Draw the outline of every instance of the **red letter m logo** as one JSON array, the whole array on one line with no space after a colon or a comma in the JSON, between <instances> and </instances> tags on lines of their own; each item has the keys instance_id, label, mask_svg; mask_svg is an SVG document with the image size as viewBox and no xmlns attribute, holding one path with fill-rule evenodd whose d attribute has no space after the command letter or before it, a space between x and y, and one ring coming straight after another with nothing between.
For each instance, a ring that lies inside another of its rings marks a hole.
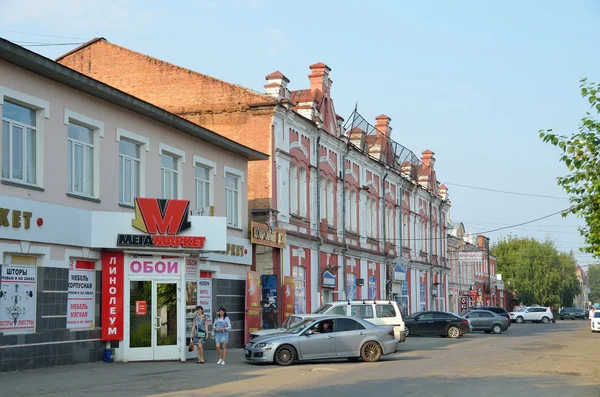
<instances>
[{"instance_id":1,"label":"red letter m logo","mask_svg":"<svg viewBox=\"0 0 600 397\"><path fill-rule=\"evenodd\" d=\"M132 222L132 226L148 234L166 234L173 235L178 234L190 228L192 224L188 221L189 205L189 201L185 200L172 200L144 198L135 198L135 217Z\"/></svg>"}]
</instances>

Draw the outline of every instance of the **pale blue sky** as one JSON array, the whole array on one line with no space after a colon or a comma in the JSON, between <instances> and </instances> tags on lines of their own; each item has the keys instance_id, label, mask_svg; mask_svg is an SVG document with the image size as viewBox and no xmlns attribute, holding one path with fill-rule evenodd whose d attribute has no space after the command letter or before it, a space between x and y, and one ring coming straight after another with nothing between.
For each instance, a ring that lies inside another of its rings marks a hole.
<instances>
[{"instance_id":1,"label":"pale blue sky","mask_svg":"<svg viewBox=\"0 0 600 397\"><path fill-rule=\"evenodd\" d=\"M264 76L278 69L291 79L290 89L308 88L309 65L321 61L332 67L333 96L337 112L347 119L357 101L361 115L374 122L374 116L384 113L392 117L393 139L419 154L424 148L435 151L437 175L442 182L553 196L566 197L554 180L567 170L558 160L559 152L538 139L539 128L551 128L563 134L574 131L588 107L579 95L578 81L583 77L599 82L600 2L594 0L566 1L350 1L290 2L266 0L193 1L169 2L153 0L58 0L50 7L46 0L1 0L0 5L0 36L13 41L52 43L79 42L101 36L117 44L234 83L263 91ZM568 207L568 201L501 194L449 185L453 221L463 221L470 232L483 231L544 216ZM583 243L576 229L578 219L554 217L510 231L543 239L549 234L563 250L576 249ZM29 48L53 59L73 46ZM576 253L583 266L591 260L588 256ZM10 31L59 36L67 38L27 35ZM509 231L489 233L493 240Z\"/></svg>"}]
</instances>

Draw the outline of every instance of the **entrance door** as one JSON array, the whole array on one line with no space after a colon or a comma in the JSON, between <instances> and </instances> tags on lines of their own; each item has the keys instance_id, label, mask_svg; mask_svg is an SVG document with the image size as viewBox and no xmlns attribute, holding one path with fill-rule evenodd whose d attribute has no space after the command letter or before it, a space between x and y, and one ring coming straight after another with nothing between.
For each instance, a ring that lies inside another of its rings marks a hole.
<instances>
[{"instance_id":1,"label":"entrance door","mask_svg":"<svg viewBox=\"0 0 600 397\"><path fill-rule=\"evenodd\" d=\"M138 281L130 281L130 314L129 345L128 360L134 361L151 360L179 360L180 350L178 343L178 334L179 316L178 303L180 299L178 285L176 281L161 281L142 280Z\"/></svg>"}]
</instances>

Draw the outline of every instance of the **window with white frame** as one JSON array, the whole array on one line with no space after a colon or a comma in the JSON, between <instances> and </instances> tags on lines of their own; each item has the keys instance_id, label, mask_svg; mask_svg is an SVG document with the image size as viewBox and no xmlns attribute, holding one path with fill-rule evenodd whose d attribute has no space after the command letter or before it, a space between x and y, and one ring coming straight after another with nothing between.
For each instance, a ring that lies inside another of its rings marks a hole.
<instances>
[{"instance_id":1,"label":"window with white frame","mask_svg":"<svg viewBox=\"0 0 600 397\"><path fill-rule=\"evenodd\" d=\"M291 164L289 170L289 183L288 185L290 209L290 214L298 215L298 171L297 167L293 164Z\"/></svg>"},{"instance_id":2,"label":"window with white frame","mask_svg":"<svg viewBox=\"0 0 600 397\"><path fill-rule=\"evenodd\" d=\"M402 225L403 229L402 230L402 236L403 246L406 247L410 247L409 231L410 215L409 213L405 212L403 214Z\"/></svg>"},{"instance_id":3,"label":"window with white frame","mask_svg":"<svg viewBox=\"0 0 600 397\"><path fill-rule=\"evenodd\" d=\"M241 227L240 210L241 203L240 200L240 190L239 186L240 180L239 176L232 173L227 172L225 176L226 210L227 225L231 227Z\"/></svg>"},{"instance_id":4,"label":"window with white frame","mask_svg":"<svg viewBox=\"0 0 600 397\"><path fill-rule=\"evenodd\" d=\"M326 180L324 179L320 179L319 187L320 191L320 213L321 219L326 219L327 215L327 205L326 207L327 199ZM318 221L321 222L321 220Z\"/></svg>"},{"instance_id":5,"label":"window with white frame","mask_svg":"<svg viewBox=\"0 0 600 397\"><path fill-rule=\"evenodd\" d=\"M68 184L67 188L69 193L90 197L94 196L94 135L94 130L85 126L79 124L69 120L68 129L67 171L68 175Z\"/></svg>"},{"instance_id":6,"label":"window with white frame","mask_svg":"<svg viewBox=\"0 0 600 397\"><path fill-rule=\"evenodd\" d=\"M357 298L357 275L353 273L349 273L346 275L346 279L347 299L350 300L356 300Z\"/></svg>"},{"instance_id":7,"label":"window with white frame","mask_svg":"<svg viewBox=\"0 0 600 397\"><path fill-rule=\"evenodd\" d=\"M211 205L211 186L210 179L211 169L205 166L196 163L195 170L196 201L196 209L199 210L202 215L207 216L211 213L206 213Z\"/></svg>"},{"instance_id":8,"label":"window with white frame","mask_svg":"<svg viewBox=\"0 0 600 397\"><path fill-rule=\"evenodd\" d=\"M161 156L161 169L162 191L162 198L167 199L178 199L179 166L179 162L177 157L168 153L163 152Z\"/></svg>"},{"instance_id":9,"label":"window with white frame","mask_svg":"<svg viewBox=\"0 0 600 397\"><path fill-rule=\"evenodd\" d=\"M295 284L295 314L306 314L306 271L304 267L300 266L293 266L293 276Z\"/></svg>"},{"instance_id":10,"label":"window with white frame","mask_svg":"<svg viewBox=\"0 0 600 397\"><path fill-rule=\"evenodd\" d=\"M350 204L349 208L350 218L350 230L354 232L358 232L358 219L357 196L357 192L354 190L350 190Z\"/></svg>"},{"instance_id":11,"label":"window with white frame","mask_svg":"<svg viewBox=\"0 0 600 397\"><path fill-rule=\"evenodd\" d=\"M119 203L133 206L135 198L140 196L141 162L141 144L121 138L119 142L119 164L120 180Z\"/></svg>"},{"instance_id":12,"label":"window with white frame","mask_svg":"<svg viewBox=\"0 0 600 397\"><path fill-rule=\"evenodd\" d=\"M327 192L326 196L327 202L327 221L328 225L334 225L334 190L333 181L329 180L327 182Z\"/></svg>"},{"instance_id":13,"label":"window with white frame","mask_svg":"<svg viewBox=\"0 0 600 397\"><path fill-rule=\"evenodd\" d=\"M395 225L394 208L392 207L387 207L386 212L386 236L388 241L394 243L394 237Z\"/></svg>"},{"instance_id":14,"label":"window with white frame","mask_svg":"<svg viewBox=\"0 0 600 397\"><path fill-rule=\"evenodd\" d=\"M299 168L299 206L300 216L305 217L307 216L307 200L308 202L307 193L307 172L305 168Z\"/></svg>"},{"instance_id":15,"label":"window with white frame","mask_svg":"<svg viewBox=\"0 0 600 397\"><path fill-rule=\"evenodd\" d=\"M377 298L377 278L374 276L370 276L368 280L368 299L371 300L376 300Z\"/></svg>"},{"instance_id":16,"label":"window with white frame","mask_svg":"<svg viewBox=\"0 0 600 397\"><path fill-rule=\"evenodd\" d=\"M372 229L373 218L373 214L371 211L371 200L368 196L365 203L366 211L366 233L367 237L371 237Z\"/></svg>"},{"instance_id":17,"label":"window with white frame","mask_svg":"<svg viewBox=\"0 0 600 397\"><path fill-rule=\"evenodd\" d=\"M345 213L345 220L346 228L347 230L351 230L351 202L350 191L349 187L344 189L345 199L345 204L346 208Z\"/></svg>"},{"instance_id":18,"label":"window with white frame","mask_svg":"<svg viewBox=\"0 0 600 397\"><path fill-rule=\"evenodd\" d=\"M13 181L33 185L37 184L37 136L38 132L37 111L5 99L2 108L2 178Z\"/></svg>"}]
</instances>

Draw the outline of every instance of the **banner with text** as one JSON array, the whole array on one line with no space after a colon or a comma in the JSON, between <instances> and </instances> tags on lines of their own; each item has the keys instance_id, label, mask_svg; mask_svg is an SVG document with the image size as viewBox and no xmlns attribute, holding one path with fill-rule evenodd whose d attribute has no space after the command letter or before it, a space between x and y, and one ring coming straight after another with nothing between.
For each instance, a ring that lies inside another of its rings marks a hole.
<instances>
[{"instance_id":1,"label":"banner with text","mask_svg":"<svg viewBox=\"0 0 600 397\"><path fill-rule=\"evenodd\" d=\"M289 277L285 276L284 279L284 293L283 297L284 303L283 301L284 315L284 321L291 315L295 313L295 281L293 277Z\"/></svg>"},{"instance_id":2,"label":"banner with text","mask_svg":"<svg viewBox=\"0 0 600 397\"><path fill-rule=\"evenodd\" d=\"M480 251L474 251L470 252L459 252L459 260L462 262L478 262L483 261L483 253Z\"/></svg>"},{"instance_id":3,"label":"banner with text","mask_svg":"<svg viewBox=\"0 0 600 397\"><path fill-rule=\"evenodd\" d=\"M35 332L36 314L37 272L37 268L32 266L3 265L0 286L2 292L0 302L0 332L8 332L12 331L21 332Z\"/></svg>"},{"instance_id":4,"label":"banner with text","mask_svg":"<svg viewBox=\"0 0 600 397\"><path fill-rule=\"evenodd\" d=\"M207 317L207 321L212 324L213 315L212 294L212 278L205 278L201 277L198 282L198 305L203 307L205 316Z\"/></svg>"},{"instance_id":5,"label":"banner with text","mask_svg":"<svg viewBox=\"0 0 600 397\"><path fill-rule=\"evenodd\" d=\"M95 314L95 291L96 285L95 262L89 261L71 260L69 266L69 278L67 302L67 314L66 329L87 328L94 328Z\"/></svg>"},{"instance_id":6,"label":"banner with text","mask_svg":"<svg viewBox=\"0 0 600 397\"><path fill-rule=\"evenodd\" d=\"M260 311L261 293L261 287L260 276L257 272L249 271L248 273L246 285L246 302L245 325L245 344L249 343L249 334L260 329L261 317Z\"/></svg>"}]
</instances>

